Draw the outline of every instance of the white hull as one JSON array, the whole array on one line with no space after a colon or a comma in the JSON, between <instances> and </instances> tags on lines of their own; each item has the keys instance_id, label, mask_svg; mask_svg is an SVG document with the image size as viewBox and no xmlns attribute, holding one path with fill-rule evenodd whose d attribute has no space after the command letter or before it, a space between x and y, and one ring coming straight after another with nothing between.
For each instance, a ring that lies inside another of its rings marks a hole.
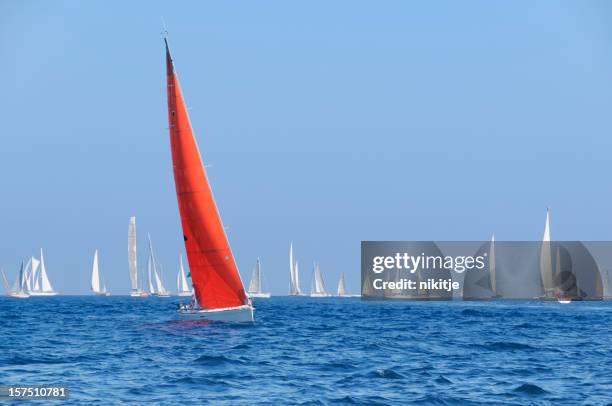
<instances>
[{"instance_id":1,"label":"white hull","mask_svg":"<svg viewBox=\"0 0 612 406\"><path fill-rule=\"evenodd\" d=\"M97 296L110 296L110 293L108 292L95 292L93 293Z\"/></svg>"},{"instance_id":2,"label":"white hull","mask_svg":"<svg viewBox=\"0 0 612 406\"><path fill-rule=\"evenodd\" d=\"M177 311L180 316L192 319L201 319L201 318L212 321L237 322L254 322L254 307L249 305L243 305L235 307L216 309L180 309Z\"/></svg>"},{"instance_id":3,"label":"white hull","mask_svg":"<svg viewBox=\"0 0 612 406\"><path fill-rule=\"evenodd\" d=\"M181 292L177 293L177 296L181 296L185 297L192 296L192 293L190 292Z\"/></svg>"},{"instance_id":4,"label":"white hull","mask_svg":"<svg viewBox=\"0 0 612 406\"><path fill-rule=\"evenodd\" d=\"M53 292L32 291L31 291L29 293L30 296L54 296L58 295L58 292L53 291Z\"/></svg>"},{"instance_id":5,"label":"white hull","mask_svg":"<svg viewBox=\"0 0 612 406\"><path fill-rule=\"evenodd\" d=\"M144 298L149 296L149 294L143 291L130 291L129 294L129 296L134 297L139 297Z\"/></svg>"},{"instance_id":6,"label":"white hull","mask_svg":"<svg viewBox=\"0 0 612 406\"><path fill-rule=\"evenodd\" d=\"M318 298L329 297L332 295L325 293L312 293L311 292L310 297L314 298Z\"/></svg>"},{"instance_id":7,"label":"white hull","mask_svg":"<svg viewBox=\"0 0 612 406\"><path fill-rule=\"evenodd\" d=\"M557 301L561 304L569 304L571 303L571 299L560 299Z\"/></svg>"},{"instance_id":8,"label":"white hull","mask_svg":"<svg viewBox=\"0 0 612 406\"><path fill-rule=\"evenodd\" d=\"M248 293L248 296L252 298L270 298L271 296L271 294L269 293Z\"/></svg>"},{"instance_id":9,"label":"white hull","mask_svg":"<svg viewBox=\"0 0 612 406\"><path fill-rule=\"evenodd\" d=\"M28 298L31 296L27 293L23 292L8 292L7 295L8 297L24 299L22 298Z\"/></svg>"}]
</instances>

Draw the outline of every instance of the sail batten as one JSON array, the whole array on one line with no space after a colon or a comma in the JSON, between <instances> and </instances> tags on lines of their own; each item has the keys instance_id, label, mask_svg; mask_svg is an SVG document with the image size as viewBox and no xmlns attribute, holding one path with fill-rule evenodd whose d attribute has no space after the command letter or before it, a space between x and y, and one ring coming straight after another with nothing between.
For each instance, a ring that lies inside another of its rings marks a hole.
<instances>
[{"instance_id":1,"label":"sail batten","mask_svg":"<svg viewBox=\"0 0 612 406\"><path fill-rule=\"evenodd\" d=\"M221 222L219 212L214 200L189 119L168 45L165 38L166 52L167 92L169 131L175 184L184 241L191 276L197 301L201 307L210 309L240 306L247 303L247 297L224 229Z\"/></svg>"}]
</instances>

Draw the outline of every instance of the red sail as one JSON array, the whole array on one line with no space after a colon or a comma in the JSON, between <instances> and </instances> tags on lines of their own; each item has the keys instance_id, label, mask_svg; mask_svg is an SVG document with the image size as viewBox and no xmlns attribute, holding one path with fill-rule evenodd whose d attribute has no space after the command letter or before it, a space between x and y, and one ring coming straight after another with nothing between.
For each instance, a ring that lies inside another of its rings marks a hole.
<instances>
[{"instance_id":1,"label":"red sail","mask_svg":"<svg viewBox=\"0 0 612 406\"><path fill-rule=\"evenodd\" d=\"M196 297L200 306L204 308L224 308L238 306L247 303L246 295L205 173L181 92L166 40L167 85L169 128L175 184L187 256Z\"/></svg>"}]
</instances>

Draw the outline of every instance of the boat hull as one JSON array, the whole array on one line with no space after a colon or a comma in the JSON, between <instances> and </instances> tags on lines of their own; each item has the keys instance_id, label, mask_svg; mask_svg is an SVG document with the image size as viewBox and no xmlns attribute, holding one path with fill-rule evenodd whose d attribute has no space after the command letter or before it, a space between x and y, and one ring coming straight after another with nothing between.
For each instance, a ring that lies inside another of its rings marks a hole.
<instances>
[{"instance_id":1,"label":"boat hull","mask_svg":"<svg viewBox=\"0 0 612 406\"><path fill-rule=\"evenodd\" d=\"M328 297L332 296L330 294L322 293L313 293L309 295L311 296L309 297L316 298L321 298Z\"/></svg>"},{"instance_id":2,"label":"boat hull","mask_svg":"<svg viewBox=\"0 0 612 406\"><path fill-rule=\"evenodd\" d=\"M40 292L33 291L29 292L30 297L31 296L54 296L58 295L58 292Z\"/></svg>"},{"instance_id":3,"label":"boat hull","mask_svg":"<svg viewBox=\"0 0 612 406\"><path fill-rule=\"evenodd\" d=\"M110 296L110 293L108 292L94 292L96 296Z\"/></svg>"},{"instance_id":4,"label":"boat hull","mask_svg":"<svg viewBox=\"0 0 612 406\"><path fill-rule=\"evenodd\" d=\"M143 291L130 291L129 294L129 296L134 297L140 297L142 298L150 296L145 292Z\"/></svg>"},{"instance_id":5,"label":"boat hull","mask_svg":"<svg viewBox=\"0 0 612 406\"><path fill-rule=\"evenodd\" d=\"M244 305L235 307L216 309L179 309L177 312L181 317L191 319L204 319L212 321L235 322L254 322L254 307L249 305Z\"/></svg>"},{"instance_id":6,"label":"boat hull","mask_svg":"<svg viewBox=\"0 0 612 406\"><path fill-rule=\"evenodd\" d=\"M252 298L270 298L271 296L271 294L269 293L248 293L248 296Z\"/></svg>"},{"instance_id":7,"label":"boat hull","mask_svg":"<svg viewBox=\"0 0 612 406\"><path fill-rule=\"evenodd\" d=\"M190 292L180 292L176 295L179 296L185 297L192 296L192 293Z\"/></svg>"},{"instance_id":8,"label":"boat hull","mask_svg":"<svg viewBox=\"0 0 612 406\"><path fill-rule=\"evenodd\" d=\"M9 297L22 299L27 298L31 297L30 296L28 293L22 292L11 292L7 293L8 298Z\"/></svg>"}]
</instances>

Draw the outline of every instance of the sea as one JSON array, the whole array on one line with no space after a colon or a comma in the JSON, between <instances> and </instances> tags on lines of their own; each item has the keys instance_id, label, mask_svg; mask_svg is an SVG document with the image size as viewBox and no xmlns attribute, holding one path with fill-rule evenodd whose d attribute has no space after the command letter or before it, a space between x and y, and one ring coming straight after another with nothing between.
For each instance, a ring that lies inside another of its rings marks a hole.
<instances>
[{"instance_id":1,"label":"sea","mask_svg":"<svg viewBox=\"0 0 612 406\"><path fill-rule=\"evenodd\" d=\"M554 302L500 300L475 302L366 301L356 298L275 297L256 300L255 324L230 324L180 320L175 313L176 305L187 298L155 298L59 296L24 299L0 298L0 385L63 385L69 389L68 401L44 401L31 404L68 404L244 405L552 405L612 405L612 302L576 302L564 305Z\"/></svg>"}]
</instances>

